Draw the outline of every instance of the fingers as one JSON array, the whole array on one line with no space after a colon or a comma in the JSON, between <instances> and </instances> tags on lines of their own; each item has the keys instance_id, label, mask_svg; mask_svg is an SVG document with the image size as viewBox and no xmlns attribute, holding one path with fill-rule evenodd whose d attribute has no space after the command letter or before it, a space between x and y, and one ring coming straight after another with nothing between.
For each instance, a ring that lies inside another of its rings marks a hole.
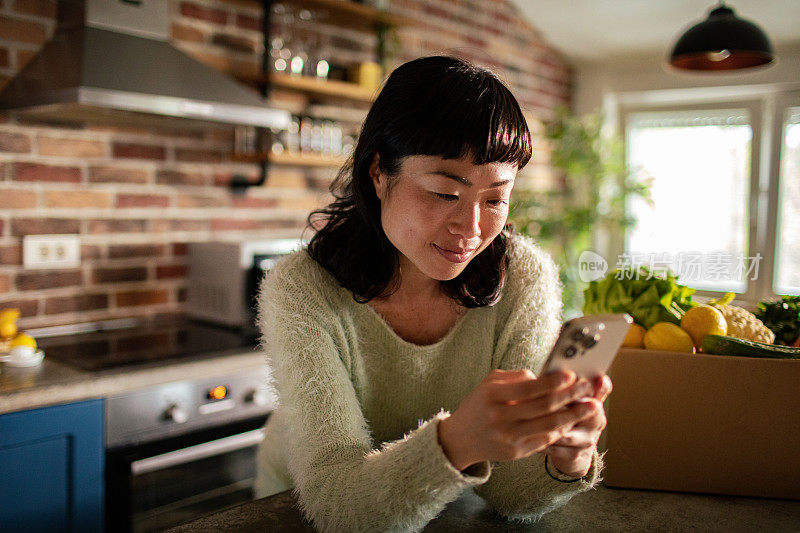
<instances>
[{"instance_id":1,"label":"fingers","mask_svg":"<svg viewBox=\"0 0 800 533\"><path fill-rule=\"evenodd\" d=\"M554 372L538 378L528 369L517 371L494 371L490 374L487 392L491 401L503 403L516 402L528 400L543 396L553 391L567 387L575 383L576 377L574 373L569 371L561 372Z\"/></svg>"},{"instance_id":2,"label":"fingers","mask_svg":"<svg viewBox=\"0 0 800 533\"><path fill-rule=\"evenodd\" d=\"M515 434L529 442L537 448L542 449L556 442L582 420L595 414L599 405L593 400L591 401L574 403L568 407L541 417L529 420L523 420L512 425L511 431Z\"/></svg>"},{"instance_id":3,"label":"fingers","mask_svg":"<svg viewBox=\"0 0 800 533\"><path fill-rule=\"evenodd\" d=\"M592 395L594 391L592 384L584 380L581 380L567 387L536 398L508 405L505 408L510 421L516 421L536 418L559 411L573 403L581 401Z\"/></svg>"},{"instance_id":4,"label":"fingers","mask_svg":"<svg viewBox=\"0 0 800 533\"><path fill-rule=\"evenodd\" d=\"M592 382L595 389L593 397L601 402L601 403L605 401L613 389L613 385L611 379L606 375L595 377Z\"/></svg>"}]
</instances>

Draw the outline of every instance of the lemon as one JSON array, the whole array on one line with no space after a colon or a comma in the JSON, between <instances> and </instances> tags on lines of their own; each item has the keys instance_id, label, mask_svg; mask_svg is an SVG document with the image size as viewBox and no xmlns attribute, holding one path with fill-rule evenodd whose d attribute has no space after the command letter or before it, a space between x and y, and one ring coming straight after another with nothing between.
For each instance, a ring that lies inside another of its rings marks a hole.
<instances>
[{"instance_id":1,"label":"lemon","mask_svg":"<svg viewBox=\"0 0 800 533\"><path fill-rule=\"evenodd\" d=\"M690 309L685 313L681 320L680 327L689 334L698 350L702 343L703 338L707 335L728 335L728 329L725 317L719 309L705 304Z\"/></svg>"},{"instance_id":2,"label":"lemon","mask_svg":"<svg viewBox=\"0 0 800 533\"><path fill-rule=\"evenodd\" d=\"M647 330L643 326L634 323L630 327L622 343L622 347L637 348L644 348L644 337Z\"/></svg>"},{"instance_id":3,"label":"lemon","mask_svg":"<svg viewBox=\"0 0 800 533\"><path fill-rule=\"evenodd\" d=\"M16 323L16 320L20 317L20 313L19 309L14 308L0 309L0 339L9 339L13 337L17 334L18 330Z\"/></svg>"},{"instance_id":4,"label":"lemon","mask_svg":"<svg viewBox=\"0 0 800 533\"><path fill-rule=\"evenodd\" d=\"M680 352L695 353L695 345L690 335L680 327L675 324L668 322L656 322L647 332L644 337L644 344L647 349Z\"/></svg>"},{"instance_id":5,"label":"lemon","mask_svg":"<svg viewBox=\"0 0 800 533\"><path fill-rule=\"evenodd\" d=\"M21 346L33 348L35 350L37 347L37 343L33 337L25 333L20 333L11 340L10 345L10 349Z\"/></svg>"},{"instance_id":6,"label":"lemon","mask_svg":"<svg viewBox=\"0 0 800 533\"><path fill-rule=\"evenodd\" d=\"M9 320L13 321L20 318L20 310L16 308L8 308L0 310L0 321L5 321Z\"/></svg>"}]
</instances>

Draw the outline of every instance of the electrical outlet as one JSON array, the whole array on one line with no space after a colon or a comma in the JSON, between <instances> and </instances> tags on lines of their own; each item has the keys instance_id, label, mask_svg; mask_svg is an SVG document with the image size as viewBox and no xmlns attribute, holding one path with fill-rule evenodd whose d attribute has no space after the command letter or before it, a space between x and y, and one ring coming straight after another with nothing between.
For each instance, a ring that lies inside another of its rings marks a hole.
<instances>
[{"instance_id":1,"label":"electrical outlet","mask_svg":"<svg viewBox=\"0 0 800 533\"><path fill-rule=\"evenodd\" d=\"M80 266L81 252L80 235L66 235L56 234L54 235L27 235L23 237L23 266L29 268L68 268Z\"/></svg>"}]
</instances>

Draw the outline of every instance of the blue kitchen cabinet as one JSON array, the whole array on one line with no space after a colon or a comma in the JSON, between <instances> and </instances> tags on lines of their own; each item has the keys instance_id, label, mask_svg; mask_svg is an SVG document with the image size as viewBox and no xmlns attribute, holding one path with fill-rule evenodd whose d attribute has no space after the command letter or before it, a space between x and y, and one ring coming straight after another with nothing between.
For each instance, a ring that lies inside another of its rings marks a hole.
<instances>
[{"instance_id":1,"label":"blue kitchen cabinet","mask_svg":"<svg viewBox=\"0 0 800 533\"><path fill-rule=\"evenodd\" d=\"M57 532L61 531L84 532L100 532L103 528L103 482L104 460L103 431L103 400L92 400L77 403L0 415L0 532Z\"/></svg>"}]
</instances>

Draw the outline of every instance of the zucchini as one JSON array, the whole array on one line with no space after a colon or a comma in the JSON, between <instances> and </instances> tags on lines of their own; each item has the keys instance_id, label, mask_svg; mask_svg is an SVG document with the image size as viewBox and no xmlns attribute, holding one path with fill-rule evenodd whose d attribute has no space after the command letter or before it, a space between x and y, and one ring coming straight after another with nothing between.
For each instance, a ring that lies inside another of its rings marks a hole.
<instances>
[{"instance_id":1,"label":"zucchini","mask_svg":"<svg viewBox=\"0 0 800 533\"><path fill-rule=\"evenodd\" d=\"M702 351L707 354L774 358L791 359L796 359L800 360L800 348L795 348L781 345L769 344L759 342L740 339L728 336L714 335L706 335L702 341Z\"/></svg>"}]
</instances>

